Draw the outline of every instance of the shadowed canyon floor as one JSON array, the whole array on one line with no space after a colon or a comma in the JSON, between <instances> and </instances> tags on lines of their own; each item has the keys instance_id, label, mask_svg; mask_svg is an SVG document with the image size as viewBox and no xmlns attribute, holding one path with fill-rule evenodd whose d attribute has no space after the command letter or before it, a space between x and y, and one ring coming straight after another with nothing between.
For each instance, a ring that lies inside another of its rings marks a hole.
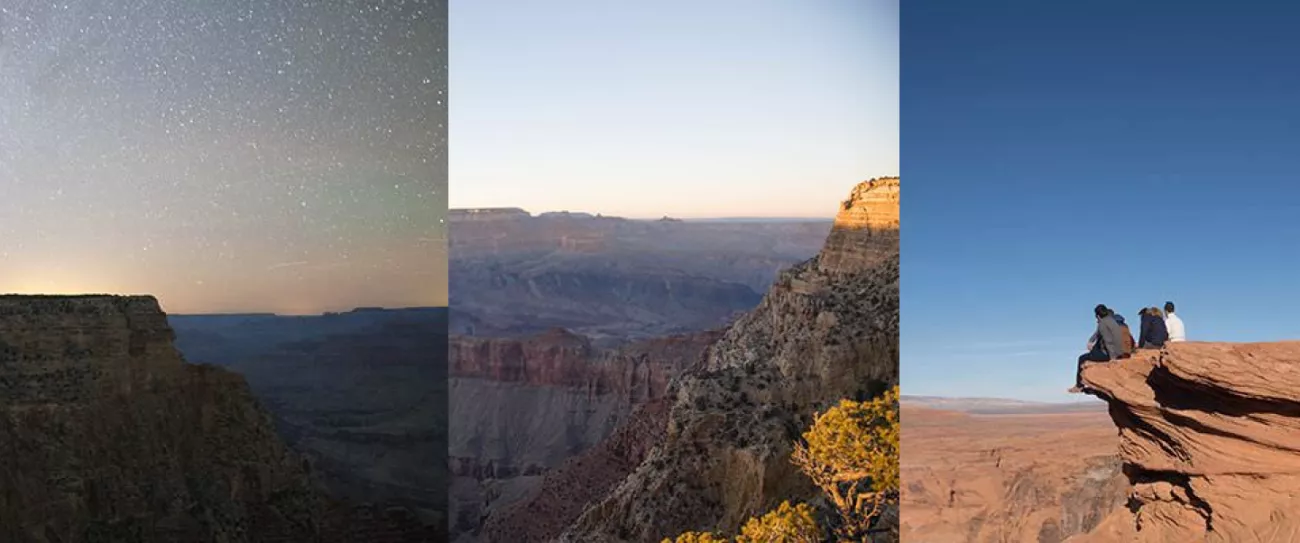
<instances>
[{"instance_id":1,"label":"shadowed canyon floor","mask_svg":"<svg viewBox=\"0 0 1300 543\"><path fill-rule=\"evenodd\" d=\"M445 522L447 481L446 465L447 345L445 308L415 308L411 309L366 309L320 316L234 315L179 315L168 318L177 334L176 346L190 360L221 365L246 376L253 391L274 418L278 434L296 451L310 460L314 475L332 494L362 503L410 508L428 523Z\"/></svg>"},{"instance_id":2,"label":"shadowed canyon floor","mask_svg":"<svg viewBox=\"0 0 1300 543\"><path fill-rule=\"evenodd\" d=\"M924 543L1001 542L1048 543L1064 541L1067 537L1094 529L1107 514L1124 505L1128 489L1116 456L1116 431L1101 402L1090 402L1087 407L1039 405L1040 413L1027 413L1032 407L1020 403L1017 414L976 414L919 407L904 400L903 412L901 529L903 541ZM977 409L1006 402L965 402L964 407ZM959 402L943 402L958 407Z\"/></svg>"}]
</instances>

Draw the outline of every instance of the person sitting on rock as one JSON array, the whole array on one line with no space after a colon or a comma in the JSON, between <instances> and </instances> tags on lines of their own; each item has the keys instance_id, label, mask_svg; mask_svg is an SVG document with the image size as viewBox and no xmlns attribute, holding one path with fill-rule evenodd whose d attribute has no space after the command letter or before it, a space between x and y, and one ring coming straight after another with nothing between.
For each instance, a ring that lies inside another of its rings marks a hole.
<instances>
[{"instance_id":1,"label":"person sitting on rock","mask_svg":"<svg viewBox=\"0 0 1300 543\"><path fill-rule=\"evenodd\" d=\"M1169 337L1163 316L1159 308L1151 307L1142 309L1139 313L1141 320L1138 348L1145 349L1161 349Z\"/></svg>"},{"instance_id":2,"label":"person sitting on rock","mask_svg":"<svg viewBox=\"0 0 1300 543\"><path fill-rule=\"evenodd\" d=\"M1185 334L1185 330L1182 320L1174 313L1175 307L1173 302L1167 301L1164 306L1165 315L1164 322L1169 337L1168 342L1182 342L1186 340Z\"/></svg>"},{"instance_id":3,"label":"person sitting on rock","mask_svg":"<svg viewBox=\"0 0 1300 543\"><path fill-rule=\"evenodd\" d=\"M1097 321L1097 328L1089 342L1089 351L1078 358L1078 370L1076 374L1076 385L1070 389L1070 393L1078 393L1083 391L1082 370L1085 363L1092 362L1107 362L1111 360L1126 357L1124 346L1124 336L1128 334L1123 327L1114 319L1114 312L1102 304L1098 304L1093 310ZM1110 353L1116 353L1113 357Z\"/></svg>"}]
</instances>

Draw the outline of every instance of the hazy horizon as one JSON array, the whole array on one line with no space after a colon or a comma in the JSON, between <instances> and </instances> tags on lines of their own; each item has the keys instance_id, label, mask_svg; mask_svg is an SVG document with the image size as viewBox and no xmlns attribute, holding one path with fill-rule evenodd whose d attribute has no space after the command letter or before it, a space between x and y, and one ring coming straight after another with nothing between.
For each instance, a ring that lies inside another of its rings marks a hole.
<instances>
[{"instance_id":1,"label":"hazy horizon","mask_svg":"<svg viewBox=\"0 0 1300 543\"><path fill-rule=\"evenodd\" d=\"M768 0L630 5L583 0L546 4L509 0L505 4L455 3L451 5L451 85L457 95L450 119L456 145L451 148L452 208L586 209L629 218L817 217L831 214L857 183L876 177L898 175L898 5L896 0L837 0L809 5Z\"/></svg>"},{"instance_id":2,"label":"hazy horizon","mask_svg":"<svg viewBox=\"0 0 1300 543\"><path fill-rule=\"evenodd\" d=\"M171 312L251 312L314 313L361 306L446 305L446 3L442 0L417 0L363 10L344 4L297 3L258 6L169 0L149 5L130 0L63 4L21 1L0 8L0 291L24 294L147 293L158 297Z\"/></svg>"},{"instance_id":3,"label":"hazy horizon","mask_svg":"<svg viewBox=\"0 0 1300 543\"><path fill-rule=\"evenodd\" d=\"M642 216L629 216L617 215L595 211L568 209L546 210L532 210L519 206L506 206L452 207L448 211L462 211L480 209L516 209L524 211L533 217L549 214L562 214L566 213L582 215L588 215L642 221L649 221L660 220L666 217L690 222L699 221L765 221L778 222L801 221L832 221L835 217L835 211L819 216L749 216L745 215L731 216L676 216L665 214Z\"/></svg>"}]
</instances>

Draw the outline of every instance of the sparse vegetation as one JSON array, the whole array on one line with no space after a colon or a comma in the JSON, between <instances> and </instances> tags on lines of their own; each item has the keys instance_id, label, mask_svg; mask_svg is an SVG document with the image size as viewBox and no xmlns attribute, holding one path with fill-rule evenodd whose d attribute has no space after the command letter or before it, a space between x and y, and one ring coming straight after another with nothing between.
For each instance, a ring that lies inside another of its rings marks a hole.
<instances>
[{"instance_id":1,"label":"sparse vegetation","mask_svg":"<svg viewBox=\"0 0 1300 543\"><path fill-rule=\"evenodd\" d=\"M806 504L801 503L793 506L786 500L776 509L760 517L749 519L742 529L736 543L768 543L772 542L793 543L820 543L823 539L823 531L816 521L813 509Z\"/></svg>"},{"instance_id":2,"label":"sparse vegetation","mask_svg":"<svg viewBox=\"0 0 1300 543\"><path fill-rule=\"evenodd\" d=\"M840 538L856 541L867 540L873 526L885 506L897 500L899 484L899 450L900 432L898 410L899 388L895 386L879 398L865 402L846 400L818 416L812 426L803 436L803 442L796 445L792 460L827 496L838 512L840 519L836 532Z\"/></svg>"},{"instance_id":3,"label":"sparse vegetation","mask_svg":"<svg viewBox=\"0 0 1300 543\"><path fill-rule=\"evenodd\" d=\"M811 543L826 541L829 534L839 541L871 541L871 534L880 531L874 526L887 506L897 503L899 484L899 388L895 386L880 397L862 402L846 399L819 415L796 445L790 460L823 491L838 518L827 525L819 524L813 508L806 504L792 505L787 501L763 516L749 519L734 540L713 533L689 532L672 539L664 539L663 543Z\"/></svg>"},{"instance_id":4,"label":"sparse vegetation","mask_svg":"<svg viewBox=\"0 0 1300 543\"><path fill-rule=\"evenodd\" d=\"M675 539L664 539L662 543L728 543L728 539L709 532L687 532L680 535Z\"/></svg>"}]
</instances>

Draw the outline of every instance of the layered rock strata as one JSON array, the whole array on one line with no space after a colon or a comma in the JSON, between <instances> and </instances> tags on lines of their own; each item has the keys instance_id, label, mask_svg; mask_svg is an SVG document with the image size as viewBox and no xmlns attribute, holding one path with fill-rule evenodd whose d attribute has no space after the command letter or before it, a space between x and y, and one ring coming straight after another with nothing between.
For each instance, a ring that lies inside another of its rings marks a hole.
<instances>
[{"instance_id":1,"label":"layered rock strata","mask_svg":"<svg viewBox=\"0 0 1300 543\"><path fill-rule=\"evenodd\" d=\"M451 338L451 428L450 461L453 477L453 530L458 533L478 533L486 519L497 518L501 508L536 496L541 474L607 439L615 430L642 415L633 415L638 406L653 402L662 403L669 380L689 365L697 364L706 346L718 339L720 332L705 332L634 342L615 349L598 348L590 339L562 330L555 330L525 339L501 339L458 337Z\"/></svg>"},{"instance_id":2,"label":"layered rock strata","mask_svg":"<svg viewBox=\"0 0 1300 543\"><path fill-rule=\"evenodd\" d=\"M1238 344L1189 342L1172 344L1160 352L1143 352L1133 358L1115 363L1093 364L1085 368L1083 378L1091 393L1110 403L1110 416L1119 430L1119 456L1131 486L1129 509L1115 513L1092 534L1070 541L1205 542L1275 542L1300 540L1300 433L1300 352L1300 342Z\"/></svg>"}]
</instances>

